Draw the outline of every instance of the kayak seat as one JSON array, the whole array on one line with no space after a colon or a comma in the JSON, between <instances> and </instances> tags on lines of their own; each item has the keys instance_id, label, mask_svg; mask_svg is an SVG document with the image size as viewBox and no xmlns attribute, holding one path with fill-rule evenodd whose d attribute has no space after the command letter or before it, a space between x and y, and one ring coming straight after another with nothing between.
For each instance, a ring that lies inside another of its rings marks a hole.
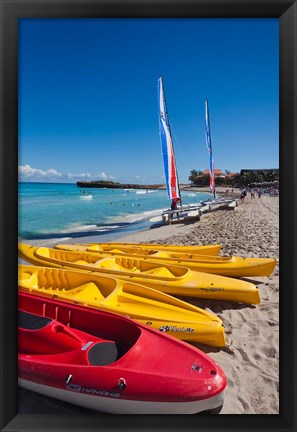
<instances>
[{"instance_id":1,"label":"kayak seat","mask_svg":"<svg viewBox=\"0 0 297 432\"><path fill-rule=\"evenodd\" d=\"M130 272L139 272L139 269L138 260L133 258L127 257L121 257L120 260L122 267L124 270L128 270Z\"/></svg>"},{"instance_id":2,"label":"kayak seat","mask_svg":"<svg viewBox=\"0 0 297 432\"><path fill-rule=\"evenodd\" d=\"M164 267L160 267L147 271L144 272L147 274L149 274L154 275L160 277L168 277L172 278L173 276L173 275L168 268Z\"/></svg>"},{"instance_id":3,"label":"kayak seat","mask_svg":"<svg viewBox=\"0 0 297 432\"><path fill-rule=\"evenodd\" d=\"M88 353L88 358L90 365L95 366L102 366L110 364L116 361L119 357L119 352L116 343L111 341L105 342L100 342L96 344L91 347Z\"/></svg>"},{"instance_id":4,"label":"kayak seat","mask_svg":"<svg viewBox=\"0 0 297 432\"><path fill-rule=\"evenodd\" d=\"M94 264L100 268L111 270L123 271L123 267L116 263L114 259L110 259L106 258L108 259L100 259Z\"/></svg>"},{"instance_id":5,"label":"kayak seat","mask_svg":"<svg viewBox=\"0 0 297 432\"><path fill-rule=\"evenodd\" d=\"M83 260L78 260L74 261L75 264L82 265L88 265L89 263L87 261Z\"/></svg>"},{"instance_id":6,"label":"kayak seat","mask_svg":"<svg viewBox=\"0 0 297 432\"><path fill-rule=\"evenodd\" d=\"M153 256L155 257L159 257L168 258L168 252L164 251L166 252L162 251L154 251Z\"/></svg>"},{"instance_id":7,"label":"kayak seat","mask_svg":"<svg viewBox=\"0 0 297 432\"><path fill-rule=\"evenodd\" d=\"M38 278L36 273L32 273L32 274L28 272L25 272L20 275L19 276L19 281L21 282L22 286L29 288L34 288L38 287Z\"/></svg>"},{"instance_id":8,"label":"kayak seat","mask_svg":"<svg viewBox=\"0 0 297 432\"><path fill-rule=\"evenodd\" d=\"M21 328L31 330L38 330L48 325L48 324L53 320L48 318L40 316L25 312L21 310L18 310L18 326Z\"/></svg>"},{"instance_id":9,"label":"kayak seat","mask_svg":"<svg viewBox=\"0 0 297 432\"><path fill-rule=\"evenodd\" d=\"M104 251L103 247L102 247L98 245L93 245L95 246L87 246L86 249L85 248L83 245L82 250L88 250L86 251L93 252L95 251L102 252Z\"/></svg>"},{"instance_id":10,"label":"kayak seat","mask_svg":"<svg viewBox=\"0 0 297 432\"><path fill-rule=\"evenodd\" d=\"M123 260L121 260L122 265L118 264L114 259L105 258L100 260L99 260L94 264L99 268L111 270L123 272L123 271L128 272L126 271L133 272L139 272L139 268L136 267L131 263L135 260L131 261L130 259L128 262L126 258L123 262Z\"/></svg>"},{"instance_id":11,"label":"kayak seat","mask_svg":"<svg viewBox=\"0 0 297 432\"><path fill-rule=\"evenodd\" d=\"M80 286L79 288L75 288L75 289L68 292L72 294L72 292L75 299L88 300L93 300L95 299L96 301L105 299L104 298L104 297L100 291L100 290L96 284L92 282L90 282Z\"/></svg>"},{"instance_id":12,"label":"kayak seat","mask_svg":"<svg viewBox=\"0 0 297 432\"><path fill-rule=\"evenodd\" d=\"M44 247L38 247L40 248L36 249L35 254L38 256L47 257L45 258L50 258L50 252L48 248Z\"/></svg>"},{"instance_id":13,"label":"kayak seat","mask_svg":"<svg viewBox=\"0 0 297 432\"><path fill-rule=\"evenodd\" d=\"M126 253L122 250L118 249L111 249L107 251L107 253L110 252L116 254L121 254Z\"/></svg>"}]
</instances>

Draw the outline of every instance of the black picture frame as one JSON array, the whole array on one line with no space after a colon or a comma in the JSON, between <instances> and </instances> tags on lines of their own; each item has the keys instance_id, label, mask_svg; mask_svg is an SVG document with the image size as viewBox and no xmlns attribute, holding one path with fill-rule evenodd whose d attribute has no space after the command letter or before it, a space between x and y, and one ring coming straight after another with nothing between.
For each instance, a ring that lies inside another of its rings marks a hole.
<instances>
[{"instance_id":1,"label":"black picture frame","mask_svg":"<svg viewBox=\"0 0 297 432\"><path fill-rule=\"evenodd\" d=\"M296 430L296 320L296 189L297 89L296 68L297 62L297 6L295 1L273 0L238 0L234 1L216 0L156 0L146 1L62 0L58 1L24 0L1 0L1 90L1 145L0 149L1 179L1 221L0 254L1 262L0 307L1 329L0 426L3 431L65 430L80 431L96 430L105 431L163 431L216 430L290 431ZM42 415L18 414L17 403L17 284L18 176L18 18L33 18L128 17L139 18L143 17L190 18L278 18L280 25L280 233L280 254L281 260L280 283L280 413L276 415L173 416L113 415Z\"/></svg>"}]
</instances>

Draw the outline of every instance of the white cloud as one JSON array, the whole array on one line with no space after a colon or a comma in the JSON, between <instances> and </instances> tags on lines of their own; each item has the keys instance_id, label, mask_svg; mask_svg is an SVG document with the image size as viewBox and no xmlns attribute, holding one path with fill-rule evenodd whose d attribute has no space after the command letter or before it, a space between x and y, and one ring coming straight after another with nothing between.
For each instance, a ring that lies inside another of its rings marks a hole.
<instances>
[{"instance_id":1,"label":"white cloud","mask_svg":"<svg viewBox=\"0 0 297 432\"><path fill-rule=\"evenodd\" d=\"M57 171L53 169L50 169L46 171L46 175L51 176L59 176L59 177L63 175Z\"/></svg>"},{"instance_id":2,"label":"white cloud","mask_svg":"<svg viewBox=\"0 0 297 432\"><path fill-rule=\"evenodd\" d=\"M49 169L45 171L39 169L33 168L29 165L20 166L18 168L20 178L24 180L37 180L44 179L42 180L49 179L56 179L62 177L62 174L57 171L58 170L53 169Z\"/></svg>"},{"instance_id":3,"label":"white cloud","mask_svg":"<svg viewBox=\"0 0 297 432\"><path fill-rule=\"evenodd\" d=\"M67 176L70 179L92 179L95 177L93 176L89 173L85 173L77 174L67 173L66 177Z\"/></svg>"},{"instance_id":4,"label":"white cloud","mask_svg":"<svg viewBox=\"0 0 297 432\"><path fill-rule=\"evenodd\" d=\"M142 177L137 175L135 176L122 176L118 178L118 181L121 183L138 184L160 184L164 183L164 175L162 179L162 176L150 176Z\"/></svg>"},{"instance_id":5,"label":"white cloud","mask_svg":"<svg viewBox=\"0 0 297 432\"><path fill-rule=\"evenodd\" d=\"M98 174L97 177L102 180L115 180L116 178L114 176L106 174L107 173L102 172Z\"/></svg>"},{"instance_id":6,"label":"white cloud","mask_svg":"<svg viewBox=\"0 0 297 432\"><path fill-rule=\"evenodd\" d=\"M44 170L33 168L29 165L19 165L18 169L20 181L29 181L36 182L40 181L47 182L75 182L81 180L91 181L101 179L108 180L112 180L116 179L114 176L106 174L104 171L96 175L87 172L78 174L72 173L66 173L68 174L61 173L56 170L52 168Z\"/></svg>"}]
</instances>

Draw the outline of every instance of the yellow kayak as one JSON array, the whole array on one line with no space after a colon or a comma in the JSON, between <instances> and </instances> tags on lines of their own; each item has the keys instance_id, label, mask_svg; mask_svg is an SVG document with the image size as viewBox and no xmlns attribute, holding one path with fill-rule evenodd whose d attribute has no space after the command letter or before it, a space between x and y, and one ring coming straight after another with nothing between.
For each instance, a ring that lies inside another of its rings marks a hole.
<instances>
[{"instance_id":1,"label":"yellow kayak","mask_svg":"<svg viewBox=\"0 0 297 432\"><path fill-rule=\"evenodd\" d=\"M185 252L181 250L179 251L172 251L168 249L156 248L149 248L134 246L135 247L127 246L118 244L117 246L112 246L112 243L107 244L101 243L96 244L84 244L86 245L76 244L72 245L66 244L58 244L54 247L58 249L76 251L85 251L103 253L115 255L132 255L130 254L136 255L139 257L156 258L154 257L170 258L178 260L181 259L188 259L189 256L194 257L194 253ZM195 256L204 254L204 250L207 256L217 255L220 250L220 245L214 245L214 248L210 249L209 250L214 253L208 255L208 249L202 250L201 248L201 252L195 252Z\"/></svg>"},{"instance_id":2,"label":"yellow kayak","mask_svg":"<svg viewBox=\"0 0 297 432\"><path fill-rule=\"evenodd\" d=\"M171 252L186 253L196 254L211 255L218 255L221 249L221 244L197 245L184 246L180 245L164 244L158 244L136 243L129 243L113 242L109 243L90 243L82 245L76 244L76 246L87 246L91 250L99 250L103 252L115 249L131 253L142 250L148 254L150 250L154 253L161 251Z\"/></svg>"},{"instance_id":3,"label":"yellow kayak","mask_svg":"<svg viewBox=\"0 0 297 432\"><path fill-rule=\"evenodd\" d=\"M18 286L20 291L82 305L91 308L96 308L126 316L183 340L194 341L214 346L225 346L224 328L221 320L213 314L163 293L141 285L97 274L63 269L25 265L19 265Z\"/></svg>"},{"instance_id":4,"label":"yellow kayak","mask_svg":"<svg viewBox=\"0 0 297 432\"><path fill-rule=\"evenodd\" d=\"M183 266L195 271L208 273L232 277L241 277L268 276L273 272L276 265L276 260L272 258L244 258L237 256L212 256L195 254L160 251L156 253L148 255L149 260L167 265L178 265ZM115 249L102 252L99 247L91 246L61 244L54 247L56 248L71 251L79 250L97 253L97 256L106 257L109 255L114 256L122 256L138 258L142 259L147 258L140 252L130 253Z\"/></svg>"},{"instance_id":5,"label":"yellow kayak","mask_svg":"<svg viewBox=\"0 0 297 432\"><path fill-rule=\"evenodd\" d=\"M229 301L239 302L251 304L256 304L260 303L260 297L257 287L253 284L246 281L215 275L197 272L181 266L165 265L161 263L157 263L146 259L130 258L119 256L108 256L104 258L95 253L79 251L74 252L42 247L37 247L19 243L18 249L20 258L33 264L41 266L60 267L64 267L86 271L98 272L126 280L135 282L168 294Z\"/></svg>"}]
</instances>

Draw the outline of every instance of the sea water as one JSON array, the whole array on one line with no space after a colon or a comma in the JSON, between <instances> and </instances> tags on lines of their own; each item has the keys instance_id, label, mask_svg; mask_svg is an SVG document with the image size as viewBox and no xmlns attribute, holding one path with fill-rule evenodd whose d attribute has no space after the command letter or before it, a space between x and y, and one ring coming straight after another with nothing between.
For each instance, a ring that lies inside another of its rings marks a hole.
<instances>
[{"instance_id":1,"label":"sea water","mask_svg":"<svg viewBox=\"0 0 297 432\"><path fill-rule=\"evenodd\" d=\"M156 216L160 216L162 212L170 207L170 203L166 190L134 189L105 189L93 188L89 190L80 188L75 184L49 183L29 183L21 182L19 186L18 200L19 224L19 240L25 239L66 238L72 238L83 236L106 234L112 234L114 238L128 232L146 229L153 223L151 219ZM183 205L196 204L211 197L209 193L182 191Z\"/></svg>"}]
</instances>

